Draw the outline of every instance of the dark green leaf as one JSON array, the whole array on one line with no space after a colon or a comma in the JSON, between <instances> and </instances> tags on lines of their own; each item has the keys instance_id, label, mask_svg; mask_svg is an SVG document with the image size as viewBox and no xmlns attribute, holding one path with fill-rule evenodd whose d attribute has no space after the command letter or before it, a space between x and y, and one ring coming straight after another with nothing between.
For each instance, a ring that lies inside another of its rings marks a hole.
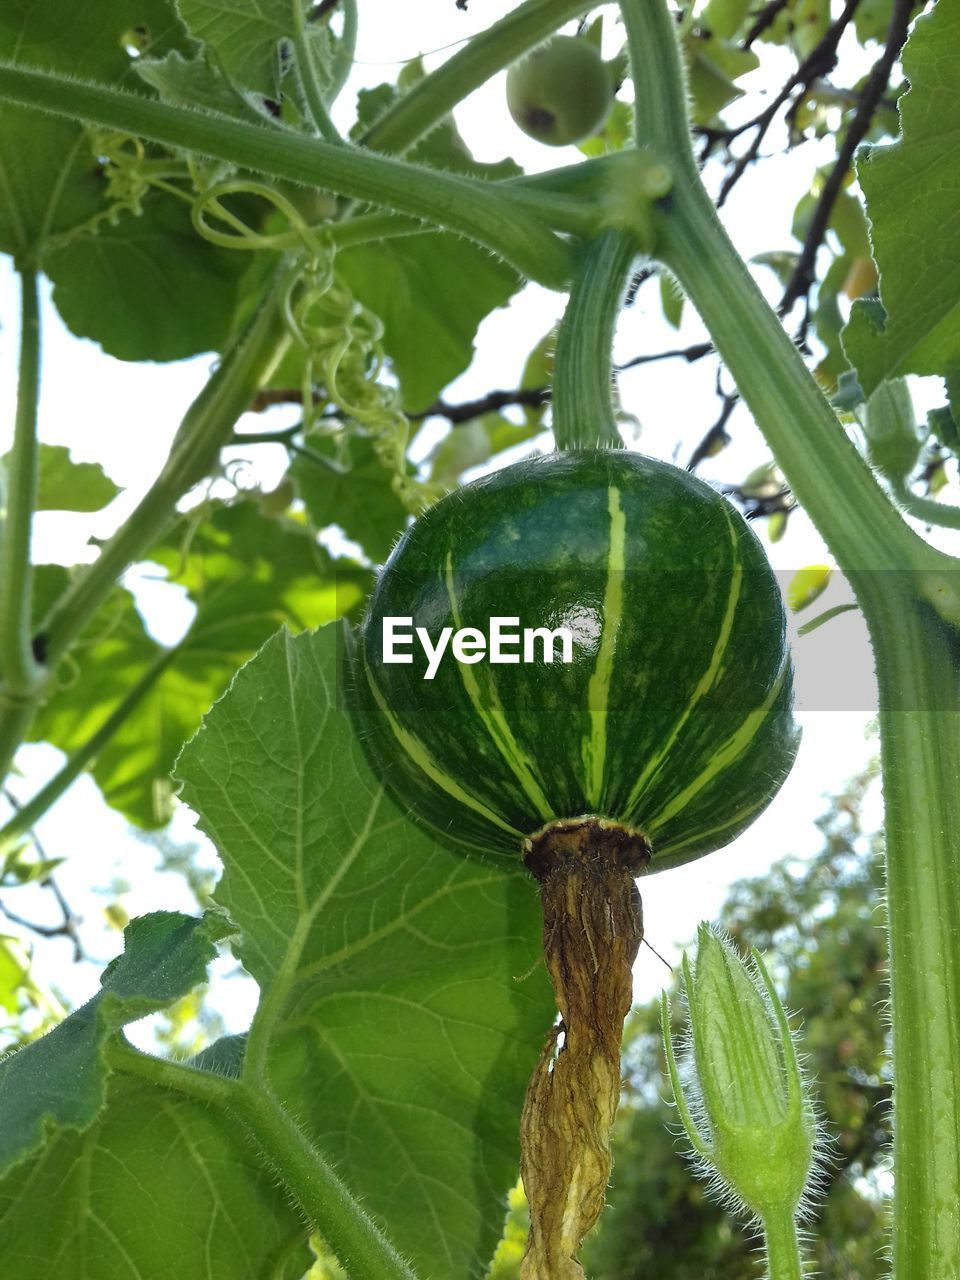
<instances>
[{"instance_id":1,"label":"dark green leaf","mask_svg":"<svg viewBox=\"0 0 960 1280\"><path fill-rule=\"evenodd\" d=\"M471 363L478 324L494 309L504 305L520 285L515 271L472 243L445 233L431 233L405 239L348 248L338 255L338 268L359 300L381 319L385 328L384 345L400 382L407 412L418 412L428 407L447 384Z\"/></svg>"},{"instance_id":2,"label":"dark green leaf","mask_svg":"<svg viewBox=\"0 0 960 1280\"><path fill-rule=\"evenodd\" d=\"M113 1076L108 1086L106 1107L95 1125L82 1134L61 1131L38 1155L0 1182L0 1243L6 1280L162 1280L299 1280L311 1264L305 1231L293 1206L237 1125L214 1108L151 1085Z\"/></svg>"},{"instance_id":3,"label":"dark green leaf","mask_svg":"<svg viewBox=\"0 0 960 1280\"><path fill-rule=\"evenodd\" d=\"M0 250L27 257L40 254L48 238L83 224L103 207L104 186L84 130L77 124L4 105L0 111ZM115 0L71 6L66 20L64 6L55 0L5 0L0 9L0 55L35 66L50 68L129 87L134 79L124 36L137 29L140 47L154 55L184 44L185 37L170 0Z\"/></svg>"},{"instance_id":4,"label":"dark green leaf","mask_svg":"<svg viewBox=\"0 0 960 1280\"><path fill-rule=\"evenodd\" d=\"M290 35L292 24L290 0L178 0L179 11L191 34L209 48L227 75L240 88L253 90L272 98L278 97L281 72L280 43Z\"/></svg>"},{"instance_id":5,"label":"dark green leaf","mask_svg":"<svg viewBox=\"0 0 960 1280\"><path fill-rule=\"evenodd\" d=\"M211 245L194 232L188 205L162 193L152 193L145 199L142 214L121 213L116 225L103 225L96 234L83 236L47 256L44 264L54 286L54 302L69 327L78 335L98 341L108 353L125 360L173 360L222 347L235 326L246 274L252 270L251 255Z\"/></svg>"},{"instance_id":6,"label":"dark green leaf","mask_svg":"<svg viewBox=\"0 0 960 1280\"><path fill-rule=\"evenodd\" d=\"M224 935L224 919L216 913L200 920L169 912L159 912L134 920L124 932L125 952L108 966L101 979L101 991L47 1035L0 1062L0 1171L5 1172L41 1147L48 1133L60 1127L85 1131L94 1122L104 1103L106 1071L101 1055L103 1043L121 1026L170 1004L205 979L207 966L216 953L214 943Z\"/></svg>"},{"instance_id":7,"label":"dark green leaf","mask_svg":"<svg viewBox=\"0 0 960 1280\"><path fill-rule=\"evenodd\" d=\"M290 1108L424 1276L471 1276L488 1260L501 1227L504 1196L517 1175L519 1101L554 1008L542 967L531 973L540 946L536 888L519 866L515 874L441 849L392 804L370 771L341 704L335 628L293 638L281 632L242 670L177 763L184 794L221 853L226 871L215 896L243 930L238 954L263 991L259 1036L268 1038L270 1076Z\"/></svg>"},{"instance_id":8,"label":"dark green leaf","mask_svg":"<svg viewBox=\"0 0 960 1280\"><path fill-rule=\"evenodd\" d=\"M312 436L308 442L313 452L329 460L329 466L308 456L298 456L290 468L291 477L315 527L319 530L337 524L348 537L359 543L374 563L382 563L407 522L407 511L392 487L392 473L381 461L370 439L362 435L350 438L346 457L327 440Z\"/></svg>"}]
</instances>

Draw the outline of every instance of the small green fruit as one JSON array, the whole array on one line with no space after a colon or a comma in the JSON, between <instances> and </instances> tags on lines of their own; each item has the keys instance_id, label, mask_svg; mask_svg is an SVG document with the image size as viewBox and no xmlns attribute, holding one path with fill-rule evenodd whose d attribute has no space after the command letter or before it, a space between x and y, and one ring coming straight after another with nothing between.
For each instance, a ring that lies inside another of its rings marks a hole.
<instances>
[{"instance_id":1,"label":"small green fruit","mask_svg":"<svg viewBox=\"0 0 960 1280\"><path fill-rule=\"evenodd\" d=\"M597 49L585 39L569 36L556 36L509 69L506 86L507 102L511 117L525 134L547 145L558 146L576 143L597 133L605 120L613 100L613 88L607 67Z\"/></svg>"},{"instance_id":2,"label":"small green fruit","mask_svg":"<svg viewBox=\"0 0 960 1280\"><path fill-rule=\"evenodd\" d=\"M361 630L353 682L364 741L384 779L405 806L449 842L516 858L523 843L547 825L590 817L642 833L652 846L652 870L682 863L729 843L768 804L791 766L797 742L792 715L791 669L778 584L754 532L724 498L698 479L667 464L623 450L558 454L521 461L452 493L427 510L400 539L380 576ZM571 633L569 653L542 632L498 655L493 652L493 623ZM455 634L472 631L471 652L457 652ZM448 646L429 662L417 629L428 642ZM393 619L407 639L394 645Z\"/></svg>"}]
</instances>

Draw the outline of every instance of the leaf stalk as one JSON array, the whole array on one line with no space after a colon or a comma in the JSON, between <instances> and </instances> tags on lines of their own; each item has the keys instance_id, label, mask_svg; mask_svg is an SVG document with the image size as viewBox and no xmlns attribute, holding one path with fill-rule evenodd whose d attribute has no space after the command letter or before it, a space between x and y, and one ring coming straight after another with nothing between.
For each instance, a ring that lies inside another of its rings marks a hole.
<instances>
[{"instance_id":1,"label":"leaf stalk","mask_svg":"<svg viewBox=\"0 0 960 1280\"><path fill-rule=\"evenodd\" d=\"M39 462L37 427L40 378L40 321L37 271L21 267L21 323L18 392L13 441L5 487L0 475L0 781L6 775L43 673L33 654L31 642L32 571L31 554L31 529L37 494Z\"/></svg>"}]
</instances>

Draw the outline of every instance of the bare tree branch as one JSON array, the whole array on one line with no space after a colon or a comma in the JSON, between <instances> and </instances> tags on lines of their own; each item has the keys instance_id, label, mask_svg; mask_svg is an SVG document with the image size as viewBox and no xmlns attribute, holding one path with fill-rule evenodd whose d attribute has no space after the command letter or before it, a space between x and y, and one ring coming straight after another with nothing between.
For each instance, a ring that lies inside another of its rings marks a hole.
<instances>
[{"instance_id":1,"label":"bare tree branch","mask_svg":"<svg viewBox=\"0 0 960 1280\"><path fill-rule=\"evenodd\" d=\"M496 412L505 407L515 406L538 408L548 403L552 392L548 386L532 388L521 388L510 390L494 390L475 400L458 404L451 404L441 399L419 412L409 415L412 421L419 421L432 416L443 416L454 426L463 424L491 412Z\"/></svg>"},{"instance_id":2,"label":"bare tree branch","mask_svg":"<svg viewBox=\"0 0 960 1280\"><path fill-rule=\"evenodd\" d=\"M716 379L716 393L722 403L721 411L717 419L704 436L691 455L686 468L692 473L706 457L711 456L731 441L726 428L727 424L740 399L738 391L726 392L722 385L722 368L718 368Z\"/></svg>"},{"instance_id":3,"label":"bare tree branch","mask_svg":"<svg viewBox=\"0 0 960 1280\"><path fill-rule=\"evenodd\" d=\"M846 133L835 163L824 185L805 237L802 250L782 296L778 310L781 316L786 315L800 297L807 294L814 282L816 257L825 236L833 208L840 193L857 147L869 130L876 111L887 89L891 72L905 41L915 0L896 0L891 16L884 52L874 67L860 97L859 104Z\"/></svg>"},{"instance_id":4,"label":"bare tree branch","mask_svg":"<svg viewBox=\"0 0 960 1280\"><path fill-rule=\"evenodd\" d=\"M791 110L795 109L806 95L814 82L831 71L836 64L839 41L862 0L847 0L843 11L811 52L780 90L767 108L751 120L732 129L702 129L700 134L707 139L708 145L704 152L705 159L713 142L720 141L728 142L752 128L756 131L750 145L744 153L738 157L723 183L716 203L718 208L722 207L734 187L751 163L756 159L763 140L777 114L798 88L800 89Z\"/></svg>"},{"instance_id":5,"label":"bare tree branch","mask_svg":"<svg viewBox=\"0 0 960 1280\"><path fill-rule=\"evenodd\" d=\"M747 33L742 46L745 50L749 50L752 45L774 22L781 11L786 8L791 0L770 0L759 13Z\"/></svg>"},{"instance_id":6,"label":"bare tree branch","mask_svg":"<svg viewBox=\"0 0 960 1280\"><path fill-rule=\"evenodd\" d=\"M689 363L693 363L714 352L715 348L711 342L705 341L683 348L671 349L656 353L638 355L616 366L616 371L621 372L639 366L674 358L682 359Z\"/></svg>"}]
</instances>

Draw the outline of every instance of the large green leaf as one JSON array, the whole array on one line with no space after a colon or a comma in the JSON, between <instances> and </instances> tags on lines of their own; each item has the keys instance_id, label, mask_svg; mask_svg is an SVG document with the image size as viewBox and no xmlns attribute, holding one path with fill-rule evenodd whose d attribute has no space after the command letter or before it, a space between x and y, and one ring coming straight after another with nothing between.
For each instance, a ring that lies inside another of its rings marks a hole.
<instances>
[{"instance_id":1,"label":"large green leaf","mask_svg":"<svg viewBox=\"0 0 960 1280\"><path fill-rule=\"evenodd\" d=\"M383 320L386 330L384 344L399 379L407 411L416 412L428 407L447 384L470 364L478 324L494 309L505 304L521 283L513 270L472 243L444 233L429 233L412 238L354 247L338 255L338 268L359 299ZM491 180L508 178L521 172L512 160L489 164L474 160L451 120L440 123L411 153L411 159L421 164ZM383 84L359 94L357 134L372 122L397 98L398 88ZM424 74L418 59L405 67L400 78L400 89L410 89Z\"/></svg>"},{"instance_id":2,"label":"large green leaf","mask_svg":"<svg viewBox=\"0 0 960 1280\"><path fill-rule=\"evenodd\" d=\"M0 1254L7 1280L36 1280L40 1275L65 1280L257 1280L296 1280L309 1264L304 1227L236 1124L219 1111L148 1083L109 1075L103 1047L123 1025L173 1003L204 980L217 943L232 927L215 911L201 920L160 911L133 921L124 932L124 953L104 970L100 992L43 1038L29 1044L0 1063L0 1175Z\"/></svg>"},{"instance_id":3,"label":"large green leaf","mask_svg":"<svg viewBox=\"0 0 960 1280\"><path fill-rule=\"evenodd\" d=\"M108 803L140 827L155 828L170 819L173 791L168 777L177 754L236 671L283 622L299 629L324 623L357 605L364 596L368 574L331 560L305 527L261 516L253 500L213 508L207 521L194 513L182 519L149 558L166 568L169 581L183 586L197 605L197 614L184 640L170 653L148 635L128 593L119 589L93 625L77 653L78 672L43 706L32 727L32 737L49 741L68 754L83 746L138 681L160 661L166 664L143 698L92 762L92 772Z\"/></svg>"},{"instance_id":4,"label":"large green leaf","mask_svg":"<svg viewBox=\"0 0 960 1280\"><path fill-rule=\"evenodd\" d=\"M960 363L960 228L956 218L960 197L960 12L956 4L938 3L929 15L919 18L904 51L904 68L912 87L901 100L902 138L897 143L863 152L857 173L866 196L874 254L879 269L882 310L869 302L856 303L844 334L844 346L867 396L885 379L906 374L939 374Z\"/></svg>"},{"instance_id":5,"label":"large green leaf","mask_svg":"<svg viewBox=\"0 0 960 1280\"><path fill-rule=\"evenodd\" d=\"M44 268L54 284L53 301L72 332L95 340L112 355L125 360L174 360L221 347L235 327L247 273L256 276L258 264L251 264L251 255L213 246L193 230L189 206L165 194L153 192L146 197L140 215L122 211L114 224L102 225L95 235L85 235L44 256Z\"/></svg>"},{"instance_id":6,"label":"large green leaf","mask_svg":"<svg viewBox=\"0 0 960 1280\"><path fill-rule=\"evenodd\" d=\"M37 255L50 237L84 223L103 206L103 183L85 134L79 125L5 105L0 108L0 251L28 257ZM131 77L131 58L124 45L124 35L136 31L141 46L159 54L181 42L183 34L169 0L126 0L65 6L55 0L5 0L0 9L0 56L118 84Z\"/></svg>"},{"instance_id":7,"label":"large green leaf","mask_svg":"<svg viewBox=\"0 0 960 1280\"><path fill-rule=\"evenodd\" d=\"M7 106L0 108L0 250L40 263L54 281L54 300L73 333L99 342L108 353L130 360L168 360L222 348L235 328L248 290L258 288L260 258L214 246L194 233L188 206L178 197L154 189L146 193L139 216L113 205L101 160L83 126ZM66 21L63 6L55 0L6 0L0 8L0 55L145 92L135 72L140 56L155 58L190 50L190 42L170 0L124 0L71 6ZM112 221L101 218L110 209Z\"/></svg>"},{"instance_id":8,"label":"large green leaf","mask_svg":"<svg viewBox=\"0 0 960 1280\"><path fill-rule=\"evenodd\" d=\"M106 1040L123 1025L170 1004L205 979L208 963L215 957L215 943L227 931L222 917L214 914L200 920L169 912L159 912L134 920L124 932L124 953L107 967L101 979L101 991L47 1035L0 1061L0 1172L4 1173L40 1148L49 1132L62 1127L83 1131L93 1123L104 1103L107 1070L101 1055Z\"/></svg>"},{"instance_id":9,"label":"large green leaf","mask_svg":"<svg viewBox=\"0 0 960 1280\"><path fill-rule=\"evenodd\" d=\"M348 248L338 255L338 268L357 297L382 320L385 328L384 344L401 385L405 408L412 413L426 409L450 381L466 369L472 360L476 333L481 321L493 310L505 304L521 283L514 270L472 243L446 233L430 233L409 238Z\"/></svg>"},{"instance_id":10,"label":"large green leaf","mask_svg":"<svg viewBox=\"0 0 960 1280\"><path fill-rule=\"evenodd\" d=\"M554 1007L542 967L530 974L538 953L539 915L534 884L519 867L513 874L438 847L389 800L368 767L341 703L334 628L311 634L279 634L242 670L177 763L184 794L220 851L226 871L215 896L241 928L240 958L262 988L258 1036L267 1046L272 1082L340 1173L425 1276L459 1277L476 1274L489 1257L502 1224L504 1195L516 1176L518 1115L523 1088Z\"/></svg>"},{"instance_id":11,"label":"large green leaf","mask_svg":"<svg viewBox=\"0 0 960 1280\"><path fill-rule=\"evenodd\" d=\"M179 12L193 35L208 47L224 71L238 86L273 97L278 96L281 73L281 42L290 36L293 24L291 0L178 0Z\"/></svg>"},{"instance_id":12,"label":"large green leaf","mask_svg":"<svg viewBox=\"0 0 960 1280\"><path fill-rule=\"evenodd\" d=\"M113 1076L109 1082L106 1107L97 1123L83 1134L61 1133L37 1156L0 1182L0 1252L5 1280L236 1280L299 1280L310 1264L304 1228L272 1172L265 1169L245 1135L210 1107L156 1087Z\"/></svg>"}]
</instances>

